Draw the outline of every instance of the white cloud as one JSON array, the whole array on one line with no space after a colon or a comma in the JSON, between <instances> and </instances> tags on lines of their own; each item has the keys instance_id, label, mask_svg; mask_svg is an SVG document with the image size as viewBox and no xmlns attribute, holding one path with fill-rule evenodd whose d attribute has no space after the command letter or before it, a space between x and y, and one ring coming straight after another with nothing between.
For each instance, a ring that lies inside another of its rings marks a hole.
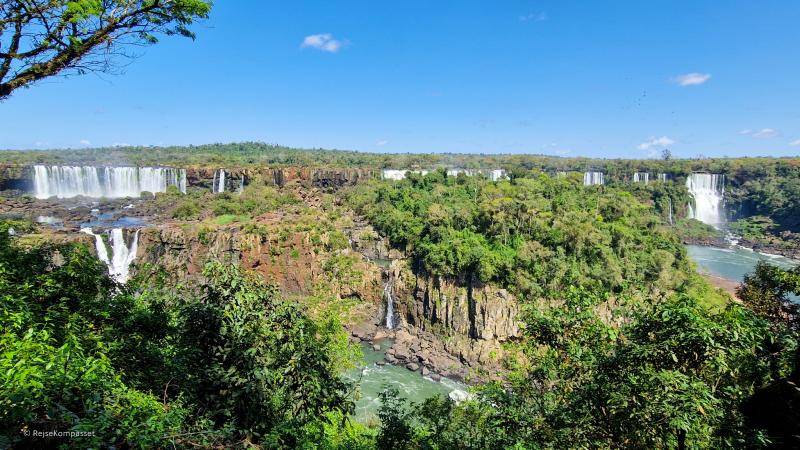
<instances>
[{"instance_id":1,"label":"white cloud","mask_svg":"<svg viewBox=\"0 0 800 450\"><path fill-rule=\"evenodd\" d=\"M113 142L112 147L130 147L131 145L127 143L114 143Z\"/></svg>"},{"instance_id":2,"label":"white cloud","mask_svg":"<svg viewBox=\"0 0 800 450\"><path fill-rule=\"evenodd\" d=\"M694 72L682 75L675 77L672 81L680 86L687 86L700 85L706 82L711 78L711 74L707 74Z\"/></svg>"},{"instance_id":3,"label":"white cloud","mask_svg":"<svg viewBox=\"0 0 800 450\"><path fill-rule=\"evenodd\" d=\"M771 138L776 137L779 135L779 131L774 129L768 128L764 128L753 133L752 136L758 138Z\"/></svg>"},{"instance_id":4,"label":"white cloud","mask_svg":"<svg viewBox=\"0 0 800 450\"><path fill-rule=\"evenodd\" d=\"M78 142L82 145L88 146L92 144L91 143L89 140L83 139Z\"/></svg>"},{"instance_id":5,"label":"white cloud","mask_svg":"<svg viewBox=\"0 0 800 450\"><path fill-rule=\"evenodd\" d=\"M756 138L765 139L777 137L780 135L780 131L775 129L767 128L763 128L759 130L754 130L748 129L742 130L737 134L750 136Z\"/></svg>"},{"instance_id":6,"label":"white cloud","mask_svg":"<svg viewBox=\"0 0 800 450\"><path fill-rule=\"evenodd\" d=\"M643 150L648 150L654 147L665 147L671 145L675 141L665 136L663 136L658 138L652 137L648 140L638 145L638 149Z\"/></svg>"},{"instance_id":7,"label":"white cloud","mask_svg":"<svg viewBox=\"0 0 800 450\"><path fill-rule=\"evenodd\" d=\"M796 140L795 140L789 143L790 146L800 146L800 139Z\"/></svg>"},{"instance_id":8,"label":"white cloud","mask_svg":"<svg viewBox=\"0 0 800 450\"><path fill-rule=\"evenodd\" d=\"M383 146L389 143L389 141L387 140L380 140L376 142L376 145L381 146Z\"/></svg>"},{"instance_id":9,"label":"white cloud","mask_svg":"<svg viewBox=\"0 0 800 450\"><path fill-rule=\"evenodd\" d=\"M539 12L537 13L530 13L519 17L519 21L526 22L530 21L535 22L539 22L547 20L550 17L544 12Z\"/></svg>"},{"instance_id":10,"label":"white cloud","mask_svg":"<svg viewBox=\"0 0 800 450\"><path fill-rule=\"evenodd\" d=\"M322 33L321 34L317 34L306 36L301 44L301 48L314 48L321 51L335 53L339 51L343 46L347 44L347 41L342 41L335 39L331 33Z\"/></svg>"}]
</instances>

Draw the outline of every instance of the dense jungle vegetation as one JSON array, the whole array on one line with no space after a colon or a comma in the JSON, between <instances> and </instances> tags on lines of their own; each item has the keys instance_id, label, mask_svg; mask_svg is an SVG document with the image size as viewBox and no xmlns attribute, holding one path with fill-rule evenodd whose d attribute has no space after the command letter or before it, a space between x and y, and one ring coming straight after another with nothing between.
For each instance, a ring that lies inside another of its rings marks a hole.
<instances>
[{"instance_id":1,"label":"dense jungle vegetation","mask_svg":"<svg viewBox=\"0 0 800 450\"><path fill-rule=\"evenodd\" d=\"M482 449L489 448L732 448L792 445L796 414L788 394L798 381L797 308L787 294L800 292L800 273L761 265L738 293L744 304L732 303L695 276L680 242L644 193L628 192L621 186L584 187L576 177L555 178L531 172L497 184L479 177L449 177L442 171L397 182L374 181L349 189L343 196L397 247L407 251L417 269L444 277L500 284L516 293L522 305L523 338L515 344L520 356L509 363L507 380L476 387L474 399L457 404L440 397L410 405L390 390L383 393L380 422L368 426L349 420L356 388L342 379L341 330L248 273L219 262L206 265L203 283L169 286L152 277L117 286L106 277L104 268L83 245L31 242L17 236L27 224L6 221L0 229L0 294L3 300L0 369L0 428L4 445L19 445L26 428L91 431L93 435L44 442L79 447L187 447ZM264 186L246 209L231 212L233 199L221 195L214 203L197 194L184 200L199 203L196 218L257 214L294 201ZM155 199L167 202L173 192ZM169 213L179 215L183 204Z\"/></svg>"},{"instance_id":2,"label":"dense jungle vegetation","mask_svg":"<svg viewBox=\"0 0 800 450\"><path fill-rule=\"evenodd\" d=\"M435 275L455 277L474 277L476 281L498 283L525 297L537 298L577 286L611 295L647 294L658 290L665 291L689 283L689 263L682 245L675 235L665 228L651 206L640 202L630 193L622 189L592 186L584 188L576 178L555 178L544 174L494 183L480 177L449 176L443 170L424 176L412 173L407 179L394 183L376 182L359 185L347 196L353 207L368 218L391 243L410 254L422 270Z\"/></svg>"}]
</instances>

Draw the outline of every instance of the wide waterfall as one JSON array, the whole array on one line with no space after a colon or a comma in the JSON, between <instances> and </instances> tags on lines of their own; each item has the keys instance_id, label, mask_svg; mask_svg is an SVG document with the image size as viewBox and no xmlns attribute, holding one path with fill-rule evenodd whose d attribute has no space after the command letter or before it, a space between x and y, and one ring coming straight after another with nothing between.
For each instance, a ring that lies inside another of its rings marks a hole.
<instances>
[{"instance_id":1,"label":"wide waterfall","mask_svg":"<svg viewBox=\"0 0 800 450\"><path fill-rule=\"evenodd\" d=\"M109 277L120 283L124 283L128 281L130 272L130 266L135 259L138 248L138 240L139 230L136 230L131 239L129 234L130 243L126 242L125 236L121 228L113 228L108 235L109 241L111 245L111 257L109 257L108 250L102 236L94 233L91 228L83 228L79 231L95 237L96 250L98 257L108 268Z\"/></svg>"},{"instance_id":2,"label":"wide waterfall","mask_svg":"<svg viewBox=\"0 0 800 450\"><path fill-rule=\"evenodd\" d=\"M584 177L584 186L595 185L604 185L604 174L601 172L585 172Z\"/></svg>"},{"instance_id":3,"label":"wide waterfall","mask_svg":"<svg viewBox=\"0 0 800 450\"><path fill-rule=\"evenodd\" d=\"M710 225L718 227L726 222L725 218L723 201L724 197L724 175L719 174L699 173L693 173L687 179L686 186L694 201L689 207L689 217Z\"/></svg>"},{"instance_id":4,"label":"wide waterfall","mask_svg":"<svg viewBox=\"0 0 800 450\"><path fill-rule=\"evenodd\" d=\"M221 193L225 192L225 173L224 169L219 169L214 176L212 190L215 193Z\"/></svg>"},{"instance_id":5,"label":"wide waterfall","mask_svg":"<svg viewBox=\"0 0 800 450\"><path fill-rule=\"evenodd\" d=\"M498 181L506 177L506 172L502 169L473 169L455 168L451 168L446 171L448 176L456 177L460 174L464 174L466 176L474 176L481 175L485 176L494 182Z\"/></svg>"},{"instance_id":6,"label":"wide waterfall","mask_svg":"<svg viewBox=\"0 0 800 450\"><path fill-rule=\"evenodd\" d=\"M649 176L650 174L645 172L645 173L636 172L633 177L633 181L634 183L638 183L642 182L646 185L649 184Z\"/></svg>"},{"instance_id":7,"label":"wide waterfall","mask_svg":"<svg viewBox=\"0 0 800 450\"><path fill-rule=\"evenodd\" d=\"M394 329L394 310L393 287L393 281L390 273L389 277L384 285L384 291L383 289L384 298L386 302L386 316L385 325L387 329Z\"/></svg>"},{"instance_id":8,"label":"wide waterfall","mask_svg":"<svg viewBox=\"0 0 800 450\"><path fill-rule=\"evenodd\" d=\"M145 167L106 167L84 166L56 166L34 165L34 194L37 198L44 199L52 197L67 198L82 196L97 198L113 198L136 197L140 196L142 192L165 192L168 186L176 186L181 192L186 193L186 171L182 169Z\"/></svg>"},{"instance_id":9,"label":"wide waterfall","mask_svg":"<svg viewBox=\"0 0 800 450\"><path fill-rule=\"evenodd\" d=\"M430 172L427 170L408 170L386 169L382 169L382 179L401 180L405 178L407 172L413 173L417 173L422 175L426 175Z\"/></svg>"}]
</instances>

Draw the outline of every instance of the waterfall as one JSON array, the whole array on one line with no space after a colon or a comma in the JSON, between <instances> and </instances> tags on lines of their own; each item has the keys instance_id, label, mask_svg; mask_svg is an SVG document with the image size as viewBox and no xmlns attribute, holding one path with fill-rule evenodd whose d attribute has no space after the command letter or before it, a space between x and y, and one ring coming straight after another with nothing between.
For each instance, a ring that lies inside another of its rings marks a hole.
<instances>
[{"instance_id":1,"label":"waterfall","mask_svg":"<svg viewBox=\"0 0 800 450\"><path fill-rule=\"evenodd\" d=\"M225 192L225 173L224 169L220 169L216 172L215 172L212 189L213 193L221 193Z\"/></svg>"},{"instance_id":2,"label":"waterfall","mask_svg":"<svg viewBox=\"0 0 800 450\"><path fill-rule=\"evenodd\" d=\"M403 180L408 172L413 173L417 173L424 176L430 172L427 170L406 170L386 169L382 169L382 179L399 180Z\"/></svg>"},{"instance_id":3,"label":"waterfall","mask_svg":"<svg viewBox=\"0 0 800 450\"><path fill-rule=\"evenodd\" d=\"M98 258L105 264L108 266L110 265L107 248L101 236L94 233L91 228L81 228L80 231L91 236L95 236L95 245Z\"/></svg>"},{"instance_id":4,"label":"waterfall","mask_svg":"<svg viewBox=\"0 0 800 450\"><path fill-rule=\"evenodd\" d=\"M384 285L383 295L386 302L386 318L385 325L387 329L394 329L394 310L393 287L393 279L390 273L386 282Z\"/></svg>"},{"instance_id":5,"label":"waterfall","mask_svg":"<svg viewBox=\"0 0 800 450\"><path fill-rule=\"evenodd\" d=\"M710 225L717 227L725 222L723 199L724 195L724 175L720 174L698 173L693 173L687 179L686 186L694 201L689 207L689 217Z\"/></svg>"},{"instance_id":6,"label":"waterfall","mask_svg":"<svg viewBox=\"0 0 800 450\"><path fill-rule=\"evenodd\" d=\"M669 177L668 178L668 174L664 173L659 173L658 176L659 181L663 182L667 182Z\"/></svg>"},{"instance_id":7,"label":"waterfall","mask_svg":"<svg viewBox=\"0 0 800 450\"><path fill-rule=\"evenodd\" d=\"M646 185L649 184L649 173L645 173L635 172L633 178L633 182L636 183L642 182Z\"/></svg>"},{"instance_id":8,"label":"waterfall","mask_svg":"<svg viewBox=\"0 0 800 450\"><path fill-rule=\"evenodd\" d=\"M669 211L668 217L670 225L673 225L673 205L671 199L671 197L668 197Z\"/></svg>"},{"instance_id":9,"label":"waterfall","mask_svg":"<svg viewBox=\"0 0 800 450\"><path fill-rule=\"evenodd\" d=\"M604 185L604 174L601 172L585 172L584 177L584 186L595 185Z\"/></svg>"},{"instance_id":10,"label":"waterfall","mask_svg":"<svg viewBox=\"0 0 800 450\"><path fill-rule=\"evenodd\" d=\"M241 193L243 192L244 188L244 175L242 175L240 179L239 187L238 188L238 192Z\"/></svg>"},{"instance_id":11,"label":"waterfall","mask_svg":"<svg viewBox=\"0 0 800 450\"><path fill-rule=\"evenodd\" d=\"M111 258L109 258L108 250L101 235L95 234L91 228L83 228L79 231L95 237L95 244L98 257L108 268L109 277L120 283L128 282L130 266L135 259L138 248L138 240L139 230L136 230L130 244L127 244L122 228L115 228L110 231L109 235L109 239L111 246Z\"/></svg>"},{"instance_id":12,"label":"waterfall","mask_svg":"<svg viewBox=\"0 0 800 450\"><path fill-rule=\"evenodd\" d=\"M37 198L44 199L52 197L67 198L82 196L97 198L113 198L136 197L140 196L142 192L165 192L168 186L175 186L184 194L186 190L186 173L184 169L145 167L105 167L83 166L55 166L35 165L33 169L34 173L34 194Z\"/></svg>"}]
</instances>

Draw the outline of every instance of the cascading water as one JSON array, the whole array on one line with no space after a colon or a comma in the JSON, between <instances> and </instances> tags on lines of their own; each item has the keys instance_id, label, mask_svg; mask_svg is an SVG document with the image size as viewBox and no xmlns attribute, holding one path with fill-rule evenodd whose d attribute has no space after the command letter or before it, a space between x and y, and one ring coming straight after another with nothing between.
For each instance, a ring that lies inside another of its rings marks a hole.
<instances>
[{"instance_id":1,"label":"cascading water","mask_svg":"<svg viewBox=\"0 0 800 450\"><path fill-rule=\"evenodd\" d=\"M724 175L720 174L698 173L693 173L687 179L686 186L694 201L689 206L689 217L718 228L721 225L725 223L724 207L723 203L724 195Z\"/></svg>"},{"instance_id":2,"label":"cascading water","mask_svg":"<svg viewBox=\"0 0 800 450\"><path fill-rule=\"evenodd\" d=\"M633 178L634 183L638 183L642 182L647 185L648 183L649 185L649 173L645 173L635 172Z\"/></svg>"},{"instance_id":3,"label":"cascading water","mask_svg":"<svg viewBox=\"0 0 800 450\"><path fill-rule=\"evenodd\" d=\"M224 169L219 169L214 176L213 185L212 189L214 193L221 193L225 192L225 173Z\"/></svg>"},{"instance_id":4,"label":"cascading water","mask_svg":"<svg viewBox=\"0 0 800 450\"><path fill-rule=\"evenodd\" d=\"M95 236L95 245L98 258L105 264L108 266L110 265L107 248L101 236L94 233L91 228L82 228L80 231L91 236Z\"/></svg>"},{"instance_id":5,"label":"cascading water","mask_svg":"<svg viewBox=\"0 0 800 450\"><path fill-rule=\"evenodd\" d=\"M667 182L669 178L667 173L659 173L658 176L659 181L663 182Z\"/></svg>"},{"instance_id":6,"label":"cascading water","mask_svg":"<svg viewBox=\"0 0 800 450\"><path fill-rule=\"evenodd\" d=\"M604 174L601 172L585 172L584 177L584 186L597 185L604 185Z\"/></svg>"},{"instance_id":7,"label":"cascading water","mask_svg":"<svg viewBox=\"0 0 800 450\"><path fill-rule=\"evenodd\" d=\"M97 198L111 198L138 197L143 192L165 192L168 186L176 186L181 192L186 193L186 173L184 169L144 167L105 167L83 166L56 166L34 165L34 194L37 198L44 199L52 197L67 198L82 196Z\"/></svg>"},{"instance_id":8,"label":"cascading water","mask_svg":"<svg viewBox=\"0 0 800 450\"><path fill-rule=\"evenodd\" d=\"M671 199L671 197L668 197L669 212L668 217L670 225L673 225L673 205Z\"/></svg>"},{"instance_id":9,"label":"cascading water","mask_svg":"<svg viewBox=\"0 0 800 450\"><path fill-rule=\"evenodd\" d=\"M135 259L138 248L138 240L139 230L135 231L129 245L127 242L121 228L115 228L110 231L109 235L109 239L111 246L111 257L109 258L108 250L101 235L95 234L91 228L83 228L79 231L95 237L95 244L98 257L108 268L109 277L120 283L124 283L128 281L130 272L130 266Z\"/></svg>"},{"instance_id":10,"label":"cascading water","mask_svg":"<svg viewBox=\"0 0 800 450\"><path fill-rule=\"evenodd\" d=\"M240 193L242 193L244 189L244 176L242 175L240 179L240 181L238 191Z\"/></svg>"},{"instance_id":11,"label":"cascading water","mask_svg":"<svg viewBox=\"0 0 800 450\"><path fill-rule=\"evenodd\" d=\"M394 329L394 314L393 283L393 279L390 273L386 282L384 285L383 295L386 302L386 318L385 325L387 329Z\"/></svg>"}]
</instances>

